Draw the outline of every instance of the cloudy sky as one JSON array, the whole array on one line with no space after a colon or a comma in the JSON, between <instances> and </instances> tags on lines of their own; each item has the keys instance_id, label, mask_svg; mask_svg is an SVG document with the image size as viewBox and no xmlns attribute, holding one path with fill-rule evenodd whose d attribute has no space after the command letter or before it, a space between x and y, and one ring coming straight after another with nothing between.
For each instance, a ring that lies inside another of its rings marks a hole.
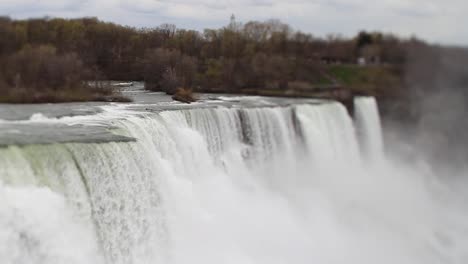
<instances>
[{"instance_id":1,"label":"cloudy sky","mask_svg":"<svg viewBox=\"0 0 468 264\"><path fill-rule=\"evenodd\" d=\"M54 17L72 17L95 16L103 20L139 27L143 26L148 27L155 26L165 23L172 23L180 27L200 30L206 28L216 28L226 25L229 21L230 14L235 14L238 21L243 22L251 20L266 20L272 18L276 18L291 25L295 29L321 36L331 33L337 33L347 36L352 36L361 29L382 31L396 33L403 36L410 36L414 34L433 43L453 44L468 46L468 0L303 0L0 0L0 14L18 18L39 17L47 15Z\"/></svg>"}]
</instances>

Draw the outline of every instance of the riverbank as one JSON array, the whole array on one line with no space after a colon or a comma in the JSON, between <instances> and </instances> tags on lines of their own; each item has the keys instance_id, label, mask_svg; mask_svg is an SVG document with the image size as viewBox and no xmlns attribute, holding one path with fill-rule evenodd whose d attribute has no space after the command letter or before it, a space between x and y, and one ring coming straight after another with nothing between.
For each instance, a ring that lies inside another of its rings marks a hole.
<instances>
[{"instance_id":1,"label":"riverbank","mask_svg":"<svg viewBox=\"0 0 468 264\"><path fill-rule=\"evenodd\" d=\"M85 102L131 102L131 99L122 95L119 91L113 91L110 89L97 89L93 88L85 89L66 89L58 91L52 90L35 91L32 89L17 89L0 94L0 103L19 104L30 104L53 103Z\"/></svg>"},{"instance_id":2,"label":"riverbank","mask_svg":"<svg viewBox=\"0 0 468 264\"><path fill-rule=\"evenodd\" d=\"M97 80L100 76L98 71L85 66L80 58L75 53L59 53L54 46L46 45L34 47L28 46L4 58L0 58L1 65L0 68L0 103L47 103L70 102L103 101L124 101L128 103L129 99L122 96L119 90L107 83L89 82L89 80Z\"/></svg>"}]
</instances>

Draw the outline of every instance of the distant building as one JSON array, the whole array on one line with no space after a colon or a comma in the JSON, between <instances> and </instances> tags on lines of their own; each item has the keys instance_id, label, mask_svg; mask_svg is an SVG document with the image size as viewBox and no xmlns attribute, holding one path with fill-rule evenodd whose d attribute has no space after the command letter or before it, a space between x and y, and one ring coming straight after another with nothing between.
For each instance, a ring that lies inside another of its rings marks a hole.
<instances>
[{"instance_id":1,"label":"distant building","mask_svg":"<svg viewBox=\"0 0 468 264\"><path fill-rule=\"evenodd\" d=\"M361 48L360 53L361 55L358 60L358 64L361 65L376 64L380 64L381 62L380 53L381 55L381 49L379 46L375 45L368 45ZM364 64L359 63L359 61L362 57L364 60Z\"/></svg>"},{"instance_id":2,"label":"distant building","mask_svg":"<svg viewBox=\"0 0 468 264\"><path fill-rule=\"evenodd\" d=\"M359 57L357 60L357 64L361 66L365 66L366 64L366 58L362 57Z\"/></svg>"}]
</instances>

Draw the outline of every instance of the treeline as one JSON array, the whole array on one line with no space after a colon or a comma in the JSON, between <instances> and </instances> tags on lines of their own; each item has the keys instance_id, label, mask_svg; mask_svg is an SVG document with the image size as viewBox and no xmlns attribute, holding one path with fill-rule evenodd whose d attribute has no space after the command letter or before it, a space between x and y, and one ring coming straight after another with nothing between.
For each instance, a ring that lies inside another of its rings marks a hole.
<instances>
[{"instance_id":1,"label":"treeline","mask_svg":"<svg viewBox=\"0 0 468 264\"><path fill-rule=\"evenodd\" d=\"M71 46L59 45L51 38L44 35L62 34L55 28L50 28L51 24L43 23L46 19L23 21L14 21L8 18L0 17L0 102L15 103L67 102L74 101L130 101L122 96L120 92L103 82L99 83L91 83L90 80L100 80L105 78L101 71L95 66L91 66L83 60L82 54L75 51Z\"/></svg>"},{"instance_id":2,"label":"treeline","mask_svg":"<svg viewBox=\"0 0 468 264\"><path fill-rule=\"evenodd\" d=\"M0 102L13 103L35 103L58 102L87 101L129 101L129 99L121 96L120 92L103 82L91 84L88 80L97 80L96 76L85 66L75 53L58 54L54 46L42 46L34 47L27 46L15 53L0 58Z\"/></svg>"},{"instance_id":3,"label":"treeline","mask_svg":"<svg viewBox=\"0 0 468 264\"><path fill-rule=\"evenodd\" d=\"M155 28L133 28L99 21L95 18L67 19L53 18L14 20L5 17L0 19L0 60L4 61L13 56L20 56L29 50L46 45L53 48L55 55L69 61L73 58L75 66L73 73L82 68L88 71L87 77L120 80L145 80L148 89L172 92L179 87L207 90L214 89L233 92L251 88L258 89L308 89L317 86L336 85L340 84L331 71L329 65L344 64L354 65L358 62L374 65L403 65L406 59L408 47L426 44L414 39L404 40L388 34L362 32L356 37L349 39L336 36L321 38L291 29L291 27L276 20L260 22L237 23L233 17L229 25L220 29L207 29L203 32L179 29L175 25L165 24ZM18 75L3 71L3 75L9 75L7 82L11 87ZM86 77L81 73L71 79ZM73 85L67 80L67 85ZM59 75L70 76L65 73Z\"/></svg>"}]
</instances>

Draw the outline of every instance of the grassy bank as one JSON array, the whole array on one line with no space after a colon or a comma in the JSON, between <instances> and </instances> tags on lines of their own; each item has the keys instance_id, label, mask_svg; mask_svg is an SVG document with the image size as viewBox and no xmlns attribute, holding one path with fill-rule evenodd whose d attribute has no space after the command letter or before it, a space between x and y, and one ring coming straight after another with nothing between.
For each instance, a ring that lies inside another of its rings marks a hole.
<instances>
[{"instance_id":1,"label":"grassy bank","mask_svg":"<svg viewBox=\"0 0 468 264\"><path fill-rule=\"evenodd\" d=\"M235 92L243 94L292 97L314 97L321 98L333 96L333 91L340 90L345 90L352 94L359 95L370 95L380 97L386 97L394 95L400 92L403 86L403 78L396 67L384 65L361 66L350 64L338 64L334 65L326 65L315 82L295 81L288 82L285 88L253 87L240 89ZM203 86L196 90L200 92L225 93L230 93L229 89L221 88L208 89Z\"/></svg>"},{"instance_id":2,"label":"grassy bank","mask_svg":"<svg viewBox=\"0 0 468 264\"><path fill-rule=\"evenodd\" d=\"M387 95L403 86L403 80L397 68L393 66L381 65L362 66L354 65L333 65L328 68L329 74L334 77L339 84L348 88L356 94L365 94L379 96Z\"/></svg>"}]
</instances>

